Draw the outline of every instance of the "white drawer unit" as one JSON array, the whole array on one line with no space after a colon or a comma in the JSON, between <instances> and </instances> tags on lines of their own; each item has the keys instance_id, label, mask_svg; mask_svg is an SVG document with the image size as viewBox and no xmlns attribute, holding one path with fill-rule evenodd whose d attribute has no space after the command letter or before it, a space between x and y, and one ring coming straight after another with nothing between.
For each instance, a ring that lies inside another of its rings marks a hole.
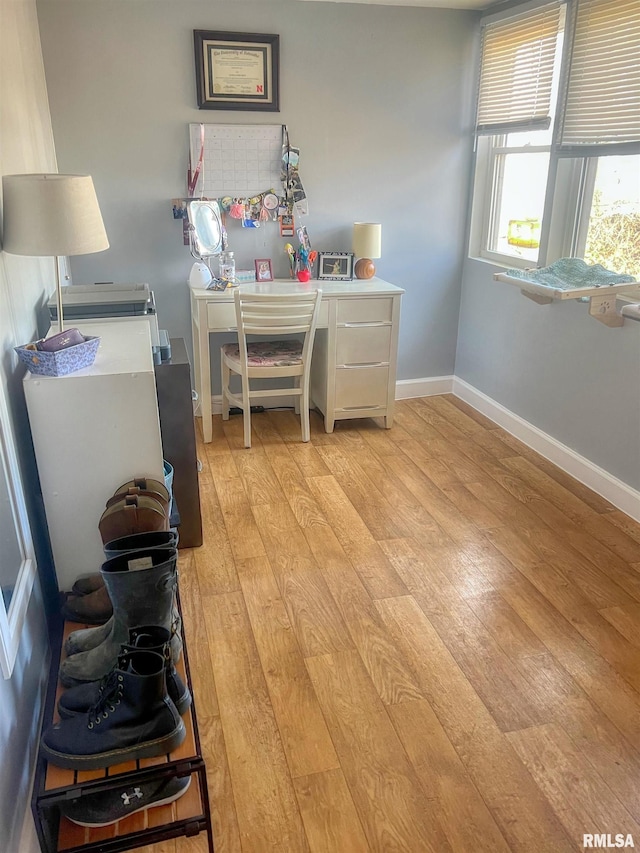
<instances>
[{"instance_id":1,"label":"white drawer unit","mask_svg":"<svg viewBox=\"0 0 640 853\"><path fill-rule=\"evenodd\" d=\"M311 400L323 414L326 432L332 432L336 419L368 417L381 417L386 428L392 425L394 405L401 288L375 278L364 281L340 282L317 280L302 284L279 280L274 282L242 286L260 292L293 293L312 288L322 288L322 299L311 368ZM235 315L232 291L216 292L191 287L191 310L194 341L194 368L205 443L212 440L212 412L209 335L235 330Z\"/></svg>"},{"instance_id":2,"label":"white drawer unit","mask_svg":"<svg viewBox=\"0 0 640 853\"><path fill-rule=\"evenodd\" d=\"M338 326L336 338L336 366L388 364L390 360L393 327L391 323L385 324L367 324L362 325Z\"/></svg>"},{"instance_id":3,"label":"white drawer unit","mask_svg":"<svg viewBox=\"0 0 640 853\"><path fill-rule=\"evenodd\" d=\"M367 416L352 413L368 410L387 410L388 400L389 366L356 366L338 367L335 376L335 397L334 404L336 413L350 413L345 416Z\"/></svg>"},{"instance_id":4,"label":"white drawer unit","mask_svg":"<svg viewBox=\"0 0 640 853\"><path fill-rule=\"evenodd\" d=\"M392 322L394 297L369 297L365 298L337 300L337 309L336 320L338 324L362 324L386 322Z\"/></svg>"},{"instance_id":5,"label":"white drawer unit","mask_svg":"<svg viewBox=\"0 0 640 853\"><path fill-rule=\"evenodd\" d=\"M337 419L369 417L382 417L386 428L392 426L394 403L400 301L402 290L392 295L360 295L356 298L337 298L331 303L328 328L318 332L318 341L312 362L311 399L324 415L326 432L331 432Z\"/></svg>"}]
</instances>

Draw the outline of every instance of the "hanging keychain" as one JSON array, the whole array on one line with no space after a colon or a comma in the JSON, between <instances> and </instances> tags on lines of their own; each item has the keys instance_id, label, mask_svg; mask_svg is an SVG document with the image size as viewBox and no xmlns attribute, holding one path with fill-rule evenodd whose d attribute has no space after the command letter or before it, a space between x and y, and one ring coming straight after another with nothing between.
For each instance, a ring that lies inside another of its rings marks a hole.
<instances>
[{"instance_id":1,"label":"hanging keychain","mask_svg":"<svg viewBox=\"0 0 640 853\"><path fill-rule=\"evenodd\" d=\"M269 218L270 214L274 220L277 218L276 210L278 207L278 197L271 191L264 194L262 205L263 203L263 210L267 211L267 216L264 218Z\"/></svg>"},{"instance_id":2,"label":"hanging keychain","mask_svg":"<svg viewBox=\"0 0 640 853\"><path fill-rule=\"evenodd\" d=\"M280 236L287 237L293 237L295 232L294 223L294 219L292 213L286 213L279 216L280 225Z\"/></svg>"}]
</instances>

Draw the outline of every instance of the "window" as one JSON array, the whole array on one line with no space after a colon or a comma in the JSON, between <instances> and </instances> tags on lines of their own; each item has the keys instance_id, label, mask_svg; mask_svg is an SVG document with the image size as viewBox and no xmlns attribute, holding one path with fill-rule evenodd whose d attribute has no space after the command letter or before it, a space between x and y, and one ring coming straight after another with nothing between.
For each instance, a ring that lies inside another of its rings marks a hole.
<instances>
[{"instance_id":1,"label":"window","mask_svg":"<svg viewBox=\"0 0 640 853\"><path fill-rule=\"evenodd\" d=\"M569 0L565 24L564 5L548 3L508 17L496 16L484 20L476 132L476 166L470 247L471 254L510 266L543 266L562 256L576 256L621 272L640 276L640 4L635 0Z\"/></svg>"},{"instance_id":2,"label":"window","mask_svg":"<svg viewBox=\"0 0 640 853\"><path fill-rule=\"evenodd\" d=\"M487 144L489 161L488 173L490 200L489 215L485 222L482 254L486 257L512 256L525 260L529 266L537 261L543 215L550 151L550 132L538 130L524 133L512 133L490 137Z\"/></svg>"},{"instance_id":3,"label":"window","mask_svg":"<svg viewBox=\"0 0 640 853\"><path fill-rule=\"evenodd\" d=\"M600 263L607 268L633 275L640 280L640 155L593 158L587 161L586 168L592 177L593 187L589 194L590 203L585 205L579 230L577 250L588 264Z\"/></svg>"}]
</instances>

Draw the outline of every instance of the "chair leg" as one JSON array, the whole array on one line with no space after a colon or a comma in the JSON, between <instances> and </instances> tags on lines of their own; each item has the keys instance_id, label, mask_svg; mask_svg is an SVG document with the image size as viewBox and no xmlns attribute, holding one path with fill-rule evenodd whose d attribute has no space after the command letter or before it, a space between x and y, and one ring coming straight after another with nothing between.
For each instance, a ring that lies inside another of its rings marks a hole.
<instances>
[{"instance_id":1,"label":"chair leg","mask_svg":"<svg viewBox=\"0 0 640 853\"><path fill-rule=\"evenodd\" d=\"M225 421L229 420L229 401L226 393L229 387L230 379L230 370L222 355L221 357L221 376L222 398L222 419Z\"/></svg>"},{"instance_id":2,"label":"chair leg","mask_svg":"<svg viewBox=\"0 0 640 853\"><path fill-rule=\"evenodd\" d=\"M302 442L309 442L310 438L310 416L309 411L310 407L309 392L309 381L303 382L302 389L300 418L301 416Z\"/></svg>"},{"instance_id":3,"label":"chair leg","mask_svg":"<svg viewBox=\"0 0 640 853\"><path fill-rule=\"evenodd\" d=\"M300 415L300 395L296 395L294 399L294 410L296 415ZM301 376L294 377L294 388L300 388Z\"/></svg>"},{"instance_id":4,"label":"chair leg","mask_svg":"<svg viewBox=\"0 0 640 853\"><path fill-rule=\"evenodd\" d=\"M242 377L243 416L244 428L244 444L245 448L251 448L251 410L249 394L249 381L247 377Z\"/></svg>"}]
</instances>

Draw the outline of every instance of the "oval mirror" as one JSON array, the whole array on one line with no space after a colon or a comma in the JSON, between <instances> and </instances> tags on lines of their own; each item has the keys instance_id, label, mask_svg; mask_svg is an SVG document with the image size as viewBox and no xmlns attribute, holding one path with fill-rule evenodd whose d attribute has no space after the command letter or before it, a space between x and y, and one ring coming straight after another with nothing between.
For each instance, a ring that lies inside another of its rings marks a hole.
<instances>
[{"instance_id":1,"label":"oval mirror","mask_svg":"<svg viewBox=\"0 0 640 853\"><path fill-rule=\"evenodd\" d=\"M190 223L192 227L190 231L192 252L194 256L202 259L220 253L223 247L223 229L220 211L217 201L191 201L188 205L188 214Z\"/></svg>"}]
</instances>

